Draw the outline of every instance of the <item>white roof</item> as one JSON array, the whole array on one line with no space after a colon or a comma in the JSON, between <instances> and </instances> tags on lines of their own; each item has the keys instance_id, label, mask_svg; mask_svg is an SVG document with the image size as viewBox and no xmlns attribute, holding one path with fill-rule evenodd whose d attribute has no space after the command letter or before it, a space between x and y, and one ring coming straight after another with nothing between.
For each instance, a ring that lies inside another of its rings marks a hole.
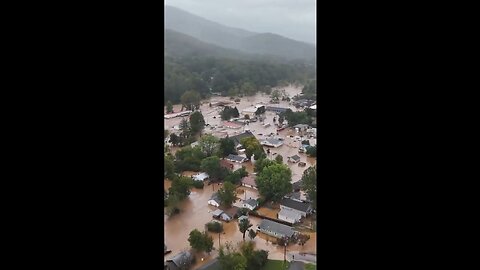
<instances>
[{"instance_id":1,"label":"white roof","mask_svg":"<svg viewBox=\"0 0 480 270\"><path fill-rule=\"evenodd\" d=\"M310 109L316 109L316 104L312 106L311 105Z\"/></svg>"},{"instance_id":2,"label":"white roof","mask_svg":"<svg viewBox=\"0 0 480 270\"><path fill-rule=\"evenodd\" d=\"M301 219L301 214L300 214L297 212L287 209L284 208L279 211L278 215L286 216L287 217L298 220Z\"/></svg>"},{"instance_id":3,"label":"white roof","mask_svg":"<svg viewBox=\"0 0 480 270\"><path fill-rule=\"evenodd\" d=\"M206 172L205 172L203 172L196 175L193 175L193 179L197 181L202 181L210 177L209 176Z\"/></svg>"}]
</instances>

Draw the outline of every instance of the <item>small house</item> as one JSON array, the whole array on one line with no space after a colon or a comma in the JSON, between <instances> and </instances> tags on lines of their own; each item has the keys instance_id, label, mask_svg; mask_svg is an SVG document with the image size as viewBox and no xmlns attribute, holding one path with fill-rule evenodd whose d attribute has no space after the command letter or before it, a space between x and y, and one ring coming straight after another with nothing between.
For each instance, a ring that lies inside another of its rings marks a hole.
<instances>
[{"instance_id":1,"label":"small house","mask_svg":"<svg viewBox=\"0 0 480 270\"><path fill-rule=\"evenodd\" d=\"M220 206L220 200L218 194L219 193L214 193L208 201L207 203L210 205L218 207Z\"/></svg>"},{"instance_id":2,"label":"small house","mask_svg":"<svg viewBox=\"0 0 480 270\"><path fill-rule=\"evenodd\" d=\"M236 150L237 149L242 146L241 145L240 141L245 138L254 137L255 137L252 132L248 131L244 131L246 132L230 137L229 138L234 142Z\"/></svg>"},{"instance_id":3,"label":"small house","mask_svg":"<svg viewBox=\"0 0 480 270\"><path fill-rule=\"evenodd\" d=\"M287 110L287 108L278 107L270 106L266 106L266 111L272 111L279 114L282 113L286 112Z\"/></svg>"},{"instance_id":4,"label":"small house","mask_svg":"<svg viewBox=\"0 0 480 270\"><path fill-rule=\"evenodd\" d=\"M212 213L212 217L216 219L222 220L228 222L233 218L227 213L220 209L218 209L213 212Z\"/></svg>"},{"instance_id":5,"label":"small house","mask_svg":"<svg viewBox=\"0 0 480 270\"><path fill-rule=\"evenodd\" d=\"M189 267L192 263L194 259L193 254L188 251L184 251L176 255L171 259L166 261L165 268L163 269L172 270L179 270L188 269Z\"/></svg>"},{"instance_id":6,"label":"small house","mask_svg":"<svg viewBox=\"0 0 480 270\"><path fill-rule=\"evenodd\" d=\"M209 178L209 175L205 172L203 172L192 176L192 179L196 181L203 181Z\"/></svg>"},{"instance_id":7,"label":"small house","mask_svg":"<svg viewBox=\"0 0 480 270\"><path fill-rule=\"evenodd\" d=\"M220 166L227 169L231 171L234 169L234 164L231 163L231 162L224 159L220 160Z\"/></svg>"},{"instance_id":8,"label":"small house","mask_svg":"<svg viewBox=\"0 0 480 270\"><path fill-rule=\"evenodd\" d=\"M279 147L284 144L283 143L281 140L273 138L267 138L263 140L259 143L262 145L270 147L275 147L275 148Z\"/></svg>"},{"instance_id":9,"label":"small house","mask_svg":"<svg viewBox=\"0 0 480 270\"><path fill-rule=\"evenodd\" d=\"M264 219L263 219L257 228L259 231L268 235L278 238L282 238L286 237L290 238L296 234L292 227L275 222L270 220Z\"/></svg>"},{"instance_id":10,"label":"small house","mask_svg":"<svg viewBox=\"0 0 480 270\"><path fill-rule=\"evenodd\" d=\"M288 162L296 163L300 161L300 157L297 155L293 155L295 156L288 157Z\"/></svg>"},{"instance_id":11,"label":"small house","mask_svg":"<svg viewBox=\"0 0 480 270\"><path fill-rule=\"evenodd\" d=\"M225 159L232 162L241 163L246 162L248 159L245 157L240 156L231 154L229 154Z\"/></svg>"},{"instance_id":12,"label":"small house","mask_svg":"<svg viewBox=\"0 0 480 270\"><path fill-rule=\"evenodd\" d=\"M246 176L241 179L242 186L248 187L250 188L257 189L257 184L256 186L255 178L251 176Z\"/></svg>"},{"instance_id":13,"label":"small house","mask_svg":"<svg viewBox=\"0 0 480 270\"><path fill-rule=\"evenodd\" d=\"M278 214L278 219L284 221L294 224L300 222L302 215L299 213L295 211L288 209L284 208L286 209L281 209Z\"/></svg>"},{"instance_id":14,"label":"small house","mask_svg":"<svg viewBox=\"0 0 480 270\"><path fill-rule=\"evenodd\" d=\"M252 211L256 208L258 207L258 201L254 199L247 199L249 200L245 200L242 205L243 208L247 208Z\"/></svg>"},{"instance_id":15,"label":"small house","mask_svg":"<svg viewBox=\"0 0 480 270\"><path fill-rule=\"evenodd\" d=\"M225 121L227 122L223 122L223 126L227 128L234 129L239 129L243 126L242 125L234 122L229 122Z\"/></svg>"},{"instance_id":16,"label":"small house","mask_svg":"<svg viewBox=\"0 0 480 270\"><path fill-rule=\"evenodd\" d=\"M303 217L306 217L307 215L312 213L313 209L310 203L305 202L289 198L284 197L280 203L280 208L281 210L285 209L289 210L294 211L299 214Z\"/></svg>"}]
</instances>

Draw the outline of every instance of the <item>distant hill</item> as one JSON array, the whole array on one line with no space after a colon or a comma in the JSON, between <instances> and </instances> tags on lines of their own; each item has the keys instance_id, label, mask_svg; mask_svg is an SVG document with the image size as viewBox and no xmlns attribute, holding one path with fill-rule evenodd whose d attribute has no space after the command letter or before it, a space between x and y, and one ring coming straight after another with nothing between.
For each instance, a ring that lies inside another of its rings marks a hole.
<instances>
[{"instance_id":1,"label":"distant hill","mask_svg":"<svg viewBox=\"0 0 480 270\"><path fill-rule=\"evenodd\" d=\"M164 48L165 56L178 57L200 56L213 57L222 57L236 59L243 59L249 55L235 50L225 48L204 42L185 34L172 30L166 29L165 32Z\"/></svg>"},{"instance_id":2,"label":"distant hill","mask_svg":"<svg viewBox=\"0 0 480 270\"><path fill-rule=\"evenodd\" d=\"M273 55L279 55L288 57L290 59L298 59L315 60L316 48L312 45L302 42L294 40L275 34L269 33L259 34L243 38L240 42L243 51L247 51L253 53L269 53Z\"/></svg>"},{"instance_id":3,"label":"distant hill","mask_svg":"<svg viewBox=\"0 0 480 270\"><path fill-rule=\"evenodd\" d=\"M306 60L311 63L315 61L315 56L316 50L314 45L287 38L276 34L266 33L257 33L237 28L225 26L190 13L175 7L165 6L165 28L171 30L185 34L209 44L253 54L263 54L272 55L291 60L298 59Z\"/></svg>"},{"instance_id":4,"label":"distant hill","mask_svg":"<svg viewBox=\"0 0 480 270\"><path fill-rule=\"evenodd\" d=\"M238 49L238 41L242 38L257 34L255 33L237 28L229 27L220 24L203 18L172 6L165 6L165 28L189 35L202 41L228 48Z\"/></svg>"}]
</instances>

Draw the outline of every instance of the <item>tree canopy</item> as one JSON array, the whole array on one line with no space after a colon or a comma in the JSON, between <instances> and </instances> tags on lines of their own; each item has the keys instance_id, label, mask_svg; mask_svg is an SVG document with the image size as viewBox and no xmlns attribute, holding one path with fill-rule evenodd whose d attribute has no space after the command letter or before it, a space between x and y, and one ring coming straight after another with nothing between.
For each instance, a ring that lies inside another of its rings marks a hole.
<instances>
[{"instance_id":1,"label":"tree canopy","mask_svg":"<svg viewBox=\"0 0 480 270\"><path fill-rule=\"evenodd\" d=\"M202 233L196 229L194 229L194 230L190 232L188 240L192 248L198 251L202 251L211 252L213 249L213 240L211 236L209 236L207 232Z\"/></svg>"},{"instance_id":2,"label":"tree canopy","mask_svg":"<svg viewBox=\"0 0 480 270\"><path fill-rule=\"evenodd\" d=\"M287 193L291 192L292 188L291 180L292 174L291 170L284 164L280 164L276 163L263 168L256 178L256 182L259 192L265 199L277 202L281 200Z\"/></svg>"},{"instance_id":3,"label":"tree canopy","mask_svg":"<svg viewBox=\"0 0 480 270\"><path fill-rule=\"evenodd\" d=\"M312 166L312 167L307 168L303 173L301 180L301 184L306 193L309 200L312 200L313 204L312 204L314 208L316 207L317 199L317 181L316 166Z\"/></svg>"},{"instance_id":4,"label":"tree canopy","mask_svg":"<svg viewBox=\"0 0 480 270\"><path fill-rule=\"evenodd\" d=\"M198 111L194 111L190 116L190 126L192 134L196 134L200 132L204 128L205 124L205 121L203 116L201 112Z\"/></svg>"},{"instance_id":5,"label":"tree canopy","mask_svg":"<svg viewBox=\"0 0 480 270\"><path fill-rule=\"evenodd\" d=\"M222 187L218 190L218 196L220 200L220 204L227 207L231 207L231 206L236 200L236 188L233 184L229 182L225 182Z\"/></svg>"}]
</instances>

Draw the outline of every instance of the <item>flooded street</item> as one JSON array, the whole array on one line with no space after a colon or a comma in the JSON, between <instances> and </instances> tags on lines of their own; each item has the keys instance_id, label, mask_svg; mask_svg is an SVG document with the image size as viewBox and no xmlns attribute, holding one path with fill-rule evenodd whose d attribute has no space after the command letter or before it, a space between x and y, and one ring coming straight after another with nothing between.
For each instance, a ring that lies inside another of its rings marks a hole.
<instances>
[{"instance_id":1,"label":"flooded street","mask_svg":"<svg viewBox=\"0 0 480 270\"><path fill-rule=\"evenodd\" d=\"M197 228L200 232L205 230L204 225L213 220L211 212L218 209L206 203L214 193L222 186L214 183L214 185L205 185L204 189L192 189L189 197L180 203L181 212L171 217L164 215L165 240L168 248L172 252L164 256L167 260L184 250L190 249L188 239L190 231ZM209 104L221 101L228 101L232 103L227 106L236 106L241 115L242 110L262 102L266 106L290 108L294 111L298 109L282 100L279 104L269 104L270 96L260 93L251 97L243 97L237 105L227 97L213 97L209 100L203 101L200 109L206 121L210 126L205 127L204 133L210 133L216 136L231 136L242 133L247 128L260 140L265 138L265 134L277 133L273 120L274 117L279 118L274 112L265 112L266 118L263 124L259 121L251 123L239 129L231 129L219 126L224 122L220 117L220 112L224 107L209 106ZM307 157L305 153L299 153L298 148L301 143L288 136L297 136L294 130L288 128L278 132L280 136L284 138L283 145L277 148L264 147L265 150L270 148L271 153L267 156L272 160L278 155L282 155L283 161L292 171L292 183L300 180L305 169L316 164L316 159ZM269 251L269 259L283 260L284 248L273 244L275 238L259 233L254 240L257 249L264 249ZM238 243L243 241L242 234L239 230L237 219L227 223L223 222L224 232L220 234L220 241L222 245L227 241ZM297 244L287 246L287 252L305 252L316 253L316 233L308 233L311 237L303 247ZM237 193L238 201L233 205L241 208L241 200L259 197L257 190L245 187L237 187ZM195 265L192 269L196 269L216 256L218 251L214 250L208 257L204 254L197 254L197 259ZM183 118L164 119L165 129L174 132L173 126L178 126ZM301 167L296 163L287 163L287 156L299 155L301 161L306 163L306 167ZM270 209L263 207L258 212L275 219L279 209ZM302 89L290 86L279 88L286 90L290 97L300 93ZM250 216L249 220L253 224L252 228L256 231L257 225L261 222L260 218ZM213 238L215 250L219 245L219 233L210 233ZM248 172L253 173L253 164L249 161L241 164L246 167ZM167 179L163 183L166 192L171 185L171 181ZM174 111L179 112L182 105L174 105ZM316 145L316 139L310 138L310 145ZM183 175L191 176L195 172L184 172ZM269 127L263 127L264 123L271 123ZM176 151L178 147L171 147L172 152ZM250 241L247 231L246 241ZM235 170L241 166L236 165ZM210 128L217 125L216 129ZM202 262L199 258L206 259Z\"/></svg>"}]
</instances>

